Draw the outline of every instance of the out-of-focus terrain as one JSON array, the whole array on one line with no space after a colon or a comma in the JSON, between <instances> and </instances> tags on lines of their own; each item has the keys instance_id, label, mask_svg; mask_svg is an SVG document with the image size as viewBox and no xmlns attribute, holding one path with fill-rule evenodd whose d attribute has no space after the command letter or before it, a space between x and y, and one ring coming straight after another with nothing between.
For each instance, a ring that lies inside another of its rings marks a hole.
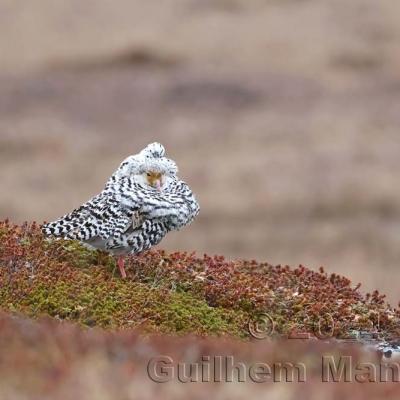
<instances>
[{"instance_id":1,"label":"out-of-focus terrain","mask_svg":"<svg viewBox=\"0 0 400 400\"><path fill-rule=\"evenodd\" d=\"M0 365L1 378L0 395L5 399L33 399L48 400L59 399L103 400L120 399L202 399L211 398L219 400L257 399L266 397L271 400L328 399L380 399L393 400L398 399L398 383L392 382L391 373L388 368L388 380L375 383L356 383L352 375L353 384L342 381L333 383L330 375L330 383L322 382L323 371L321 359L329 353L338 362L338 349L331 345L318 341L261 342L243 343L225 340L163 337L150 337L146 339L129 331L115 333L96 331L84 332L68 323L58 324L48 320L37 322L0 314L2 361ZM379 361L373 353L356 347L348 346L341 349L355 364L368 363L378 365ZM272 373L261 383L255 383L249 376L251 368L255 369L261 363L271 366ZM215 369L218 378L218 361L222 359L222 366L230 358L235 367L220 380L227 383L212 383ZM165 379L166 383L156 383L150 379L147 370L152 371L158 359L158 366L155 370L160 380ZM196 364L206 372L196 374ZM167 359L160 356L170 357L171 364L163 364ZM208 354L209 361L201 359L203 354ZM178 363L184 366L178 374ZM358 372L358 379L362 382L363 376ZM290 363L295 367L284 369Z\"/></svg>"},{"instance_id":2,"label":"out-of-focus terrain","mask_svg":"<svg viewBox=\"0 0 400 400\"><path fill-rule=\"evenodd\" d=\"M181 176L192 186L203 209L195 224L166 238L161 247L222 254L232 257L254 258L276 264L304 264L314 268L325 265L330 272L344 273L369 290L377 288L389 294L391 302L399 301L398 282L400 278L400 191L399 187L400 153L400 3L393 1L241 0L166 0L161 2L50 0L35 2L0 0L0 219L8 217L17 223L26 220L50 220L74 208L102 189L104 182L125 156L136 152L150 141L158 140L164 144L181 169Z\"/></svg>"}]
</instances>

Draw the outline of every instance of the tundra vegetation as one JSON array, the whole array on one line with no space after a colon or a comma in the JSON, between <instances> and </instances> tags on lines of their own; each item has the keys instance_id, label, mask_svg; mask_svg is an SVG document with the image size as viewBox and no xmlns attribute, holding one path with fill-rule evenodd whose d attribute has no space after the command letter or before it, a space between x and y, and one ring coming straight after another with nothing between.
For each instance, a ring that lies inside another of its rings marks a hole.
<instances>
[{"instance_id":1,"label":"tundra vegetation","mask_svg":"<svg viewBox=\"0 0 400 400\"><path fill-rule=\"evenodd\" d=\"M355 338L361 333L387 340L399 337L400 310L389 305L380 293L363 294L359 284L353 285L348 278L320 270L314 271L305 267L274 266L252 260L227 261L221 256L199 256L182 252L151 251L127 259L127 279L120 279L114 258L106 253L90 250L75 241L51 240L44 237L36 223L16 225L4 220L0 224L0 342L2 353L0 368L3 383L0 392L5 399L11 393L36 393L41 396L66 396L72 393L64 384L79 381L79 397L85 399L84 388L90 390L92 384L78 370L91 371L91 378L101 386L104 372L109 376L109 385L101 390L118 399L127 388L120 382L152 382L146 374L146 365L153 354L169 355L175 360L202 360L202 354L235 356L235 362L303 363L308 378L321 385L320 368L322 354L340 355L344 350L347 356L365 360L361 346L349 346L341 350L342 342L335 339ZM263 333L262 325L267 315L270 326L265 340L256 340L250 332L257 325L256 334ZM306 332L310 340L288 340L303 337ZM9 362L17 367L10 376ZM334 388L338 394L343 386L339 383ZM374 387L378 396L381 390L379 385ZM189 357L186 349L191 349L195 352ZM357 389L364 397L365 387ZM369 357L377 356L372 352Z\"/></svg>"}]
</instances>

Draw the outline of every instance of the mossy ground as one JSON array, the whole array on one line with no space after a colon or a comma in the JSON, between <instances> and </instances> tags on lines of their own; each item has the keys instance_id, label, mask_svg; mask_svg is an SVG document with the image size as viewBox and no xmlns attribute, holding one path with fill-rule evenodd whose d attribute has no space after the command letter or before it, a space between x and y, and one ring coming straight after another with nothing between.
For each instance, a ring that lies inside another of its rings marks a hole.
<instances>
[{"instance_id":1,"label":"mossy ground","mask_svg":"<svg viewBox=\"0 0 400 400\"><path fill-rule=\"evenodd\" d=\"M162 251L150 251L139 256L127 258L128 279L121 279L113 257L104 253L87 249L76 242L45 239L36 224L14 226L5 221L0 223L0 306L3 310L21 313L31 317L48 315L57 319L75 321L83 326L117 329L124 329L138 327L145 332L226 336L241 338L249 337L249 321L264 320L266 315L274 325L272 334L289 335L301 331L316 333L315 326L337 337L343 337L355 330L376 331L387 337L399 335L399 310L390 308L378 292L365 296L344 277L326 274L322 269L316 272L301 266L295 269L248 261L226 262L223 257L197 257L193 254L179 253L168 254Z\"/></svg>"}]
</instances>

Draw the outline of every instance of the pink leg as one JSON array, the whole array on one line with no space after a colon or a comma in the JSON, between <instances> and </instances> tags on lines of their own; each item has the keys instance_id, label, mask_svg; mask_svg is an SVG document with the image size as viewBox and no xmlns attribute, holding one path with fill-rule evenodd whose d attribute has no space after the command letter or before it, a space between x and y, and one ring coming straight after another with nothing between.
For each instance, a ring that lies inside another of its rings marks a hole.
<instances>
[{"instance_id":1,"label":"pink leg","mask_svg":"<svg viewBox=\"0 0 400 400\"><path fill-rule=\"evenodd\" d=\"M117 262L122 278L126 278L127 275L126 274L124 266L124 258L123 256L119 256L118 258L118 262Z\"/></svg>"}]
</instances>

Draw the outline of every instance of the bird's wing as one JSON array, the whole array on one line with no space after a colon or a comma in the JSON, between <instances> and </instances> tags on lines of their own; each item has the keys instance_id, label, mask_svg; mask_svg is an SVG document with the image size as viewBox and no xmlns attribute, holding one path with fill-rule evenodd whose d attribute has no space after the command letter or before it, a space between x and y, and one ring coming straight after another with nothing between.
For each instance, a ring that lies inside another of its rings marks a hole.
<instances>
[{"instance_id":1,"label":"bird's wing","mask_svg":"<svg viewBox=\"0 0 400 400\"><path fill-rule=\"evenodd\" d=\"M193 221L193 220L198 214L200 209L197 201L193 193L187 184L180 180L174 180L160 195L160 205L164 205L152 208L150 215L154 218L163 218L163 220L167 222L167 225L170 230L174 230L179 229ZM167 207L168 204L172 206Z\"/></svg>"},{"instance_id":2,"label":"bird's wing","mask_svg":"<svg viewBox=\"0 0 400 400\"><path fill-rule=\"evenodd\" d=\"M135 212L135 207L128 208L122 207L119 201L109 192L102 192L81 206L70 213L55 221L44 225L42 228L43 233L50 236L63 237L69 239L73 239L85 241L98 237L103 239L107 239L111 236L119 236L132 226Z\"/></svg>"}]
</instances>

